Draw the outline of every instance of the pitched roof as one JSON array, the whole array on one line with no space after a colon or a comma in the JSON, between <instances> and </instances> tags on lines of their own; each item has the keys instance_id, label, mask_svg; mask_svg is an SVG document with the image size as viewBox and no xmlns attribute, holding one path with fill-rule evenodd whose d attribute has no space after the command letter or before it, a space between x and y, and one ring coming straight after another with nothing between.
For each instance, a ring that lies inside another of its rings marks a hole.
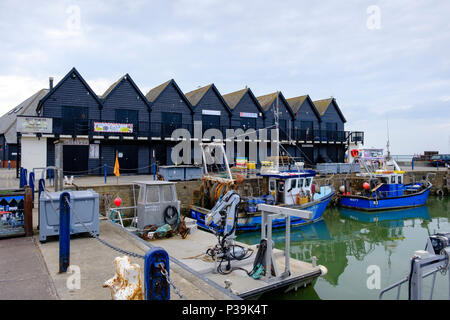
<instances>
[{"instance_id":1,"label":"pitched roof","mask_svg":"<svg viewBox=\"0 0 450 320\"><path fill-rule=\"evenodd\" d=\"M247 91L249 90L248 88L244 88L244 89L233 92L223 95L223 98L227 103L230 108L230 109L234 109L236 106L244 96Z\"/></svg>"},{"instance_id":2,"label":"pitched roof","mask_svg":"<svg viewBox=\"0 0 450 320\"><path fill-rule=\"evenodd\" d=\"M213 85L214 84L210 84L208 85L189 92L185 94L186 97L194 107L196 106L203 97Z\"/></svg>"},{"instance_id":3,"label":"pitched roof","mask_svg":"<svg viewBox=\"0 0 450 320\"><path fill-rule=\"evenodd\" d=\"M18 115L27 116L36 116L36 111L39 101L50 91L47 89L41 89L14 108L12 109L1 117L0 118L0 134L4 134L7 144L16 144L17 142L16 120Z\"/></svg>"},{"instance_id":4,"label":"pitched roof","mask_svg":"<svg viewBox=\"0 0 450 320\"><path fill-rule=\"evenodd\" d=\"M292 98L286 99L294 113L296 113L300 108L308 96L306 95L302 95L304 96L300 96Z\"/></svg>"},{"instance_id":5,"label":"pitched roof","mask_svg":"<svg viewBox=\"0 0 450 320\"><path fill-rule=\"evenodd\" d=\"M191 111L192 112L193 112L193 108L190 102L186 97L179 87L176 83L174 79L171 79L152 89L148 92L145 96L151 104L155 103L159 96L168 88L170 84L172 84L183 100Z\"/></svg>"},{"instance_id":6,"label":"pitched roof","mask_svg":"<svg viewBox=\"0 0 450 320\"><path fill-rule=\"evenodd\" d=\"M121 77L108 88L100 97L101 99L105 99L118 85L125 77L127 75L125 75Z\"/></svg>"},{"instance_id":7,"label":"pitched roof","mask_svg":"<svg viewBox=\"0 0 450 320\"><path fill-rule=\"evenodd\" d=\"M284 102L288 111L294 119L295 115L289 104L284 97L282 93L278 91L273 93L262 96L256 97L265 113L266 112L268 112L273 105L278 96Z\"/></svg>"},{"instance_id":8,"label":"pitched roof","mask_svg":"<svg viewBox=\"0 0 450 320\"><path fill-rule=\"evenodd\" d=\"M322 117L328 109L333 102L336 109L336 110L344 123L346 122L346 120L336 102L334 98L327 98L329 99L325 99L314 101L314 104Z\"/></svg>"},{"instance_id":9,"label":"pitched roof","mask_svg":"<svg viewBox=\"0 0 450 320\"><path fill-rule=\"evenodd\" d=\"M264 111L268 111L273 104L278 95L278 92L274 92L266 95L257 97L257 99L259 102Z\"/></svg>"},{"instance_id":10,"label":"pitched roof","mask_svg":"<svg viewBox=\"0 0 450 320\"><path fill-rule=\"evenodd\" d=\"M304 96L300 96L287 99L286 100L290 106L293 112L296 113L299 111L302 106L304 102L308 100L310 103L313 111L316 115L320 122L320 114L316 107L314 103L309 96L310 95L302 95Z\"/></svg>"},{"instance_id":11,"label":"pitched roof","mask_svg":"<svg viewBox=\"0 0 450 320\"><path fill-rule=\"evenodd\" d=\"M189 92L185 94L186 98L190 101L191 105L195 108L210 89L214 91L219 99L222 103L224 107L230 115L232 114L232 110L231 109L218 90L214 84L210 84L208 85Z\"/></svg>"},{"instance_id":12,"label":"pitched roof","mask_svg":"<svg viewBox=\"0 0 450 320\"><path fill-rule=\"evenodd\" d=\"M150 108L150 104L147 99L140 90L129 75L128 73L123 76L119 78L116 82L111 85L100 98L105 102L114 90L124 81L128 81L138 94L144 103Z\"/></svg>"},{"instance_id":13,"label":"pitched roof","mask_svg":"<svg viewBox=\"0 0 450 320\"><path fill-rule=\"evenodd\" d=\"M38 104L37 109L41 108L43 103L55 92L56 92L59 87L71 76L76 77L80 80L83 85L92 97L95 99L99 106L99 108L103 108L102 102L95 92L92 89L87 83L81 75L76 69L74 66L67 74L66 74L62 80L58 82L58 83L53 89L49 90L47 94L40 100Z\"/></svg>"},{"instance_id":14,"label":"pitched roof","mask_svg":"<svg viewBox=\"0 0 450 320\"><path fill-rule=\"evenodd\" d=\"M152 89L146 94L146 98L151 102L154 102L159 96L166 88L171 82L174 79L171 79Z\"/></svg>"}]
</instances>

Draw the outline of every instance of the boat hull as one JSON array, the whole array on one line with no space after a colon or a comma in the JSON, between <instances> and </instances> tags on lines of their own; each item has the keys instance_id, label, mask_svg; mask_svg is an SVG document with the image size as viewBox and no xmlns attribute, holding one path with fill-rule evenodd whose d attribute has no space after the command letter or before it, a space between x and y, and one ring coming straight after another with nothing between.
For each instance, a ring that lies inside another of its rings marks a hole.
<instances>
[{"instance_id":1,"label":"boat hull","mask_svg":"<svg viewBox=\"0 0 450 320\"><path fill-rule=\"evenodd\" d=\"M322 198L315 201L308 205L308 204L300 206L289 206L289 208L296 208L313 212L313 217L311 220L307 220L300 218L291 217L291 226L298 226L316 222L320 220L325 210L335 193L334 188L331 192ZM236 232L256 231L261 229L261 216L259 212L255 214L244 217L239 217L236 229ZM195 208L190 208L190 217L196 220L198 226L205 229L210 229L205 224L205 210L199 210ZM280 228L286 226L285 219L274 219L272 223L272 228Z\"/></svg>"},{"instance_id":2,"label":"boat hull","mask_svg":"<svg viewBox=\"0 0 450 320\"><path fill-rule=\"evenodd\" d=\"M349 209L368 211L374 211L391 210L409 208L423 206L426 202L430 192L431 186L430 184L427 188L417 193L412 194L403 196L388 198L384 198L376 199L358 196L344 195L340 196L340 205L345 208L351 208Z\"/></svg>"}]
</instances>

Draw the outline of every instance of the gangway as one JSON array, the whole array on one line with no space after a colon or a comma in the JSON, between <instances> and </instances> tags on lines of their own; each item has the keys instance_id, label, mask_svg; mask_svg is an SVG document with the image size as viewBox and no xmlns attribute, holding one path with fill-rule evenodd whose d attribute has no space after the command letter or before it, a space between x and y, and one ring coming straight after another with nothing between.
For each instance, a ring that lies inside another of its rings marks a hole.
<instances>
[{"instance_id":1,"label":"gangway","mask_svg":"<svg viewBox=\"0 0 450 320\"><path fill-rule=\"evenodd\" d=\"M379 299L381 300L386 292L397 289L397 294L396 299L399 300L402 286L404 283L408 283L408 300L423 300L423 280L431 275L433 276L429 298L431 300L433 297L437 273L440 272L444 275L447 275L450 267L450 233L438 233L429 237L425 249L416 251L411 261L409 275L403 279L393 284L382 290L379 295ZM449 286L449 301L450 299L450 276L448 276Z\"/></svg>"}]
</instances>

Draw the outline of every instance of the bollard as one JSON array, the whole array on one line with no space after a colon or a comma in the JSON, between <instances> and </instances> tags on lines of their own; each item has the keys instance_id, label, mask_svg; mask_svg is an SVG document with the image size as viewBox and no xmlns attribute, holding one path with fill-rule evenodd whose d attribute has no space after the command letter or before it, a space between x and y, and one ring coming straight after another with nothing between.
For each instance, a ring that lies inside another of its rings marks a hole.
<instances>
[{"instance_id":1,"label":"bollard","mask_svg":"<svg viewBox=\"0 0 450 320\"><path fill-rule=\"evenodd\" d=\"M20 167L19 172L19 188L22 189L24 187L23 182L23 169L24 168Z\"/></svg>"},{"instance_id":2,"label":"bollard","mask_svg":"<svg viewBox=\"0 0 450 320\"><path fill-rule=\"evenodd\" d=\"M70 264L70 209L69 205L66 200L70 203L70 195L67 191L60 194L60 204L59 202L60 210L60 219L59 228L60 228L59 235L59 272L61 273L66 272Z\"/></svg>"},{"instance_id":3,"label":"bollard","mask_svg":"<svg viewBox=\"0 0 450 320\"><path fill-rule=\"evenodd\" d=\"M412 160L411 165L413 171L414 169L414 158L412 158Z\"/></svg>"},{"instance_id":4,"label":"bollard","mask_svg":"<svg viewBox=\"0 0 450 320\"><path fill-rule=\"evenodd\" d=\"M153 180L156 180L156 162L153 162Z\"/></svg>"},{"instance_id":5,"label":"bollard","mask_svg":"<svg viewBox=\"0 0 450 320\"><path fill-rule=\"evenodd\" d=\"M9 159L8 161L8 170L12 169L11 168L11 163Z\"/></svg>"},{"instance_id":6,"label":"bollard","mask_svg":"<svg viewBox=\"0 0 450 320\"><path fill-rule=\"evenodd\" d=\"M24 186L28 185L27 180L27 169L24 168L23 171L23 186Z\"/></svg>"},{"instance_id":7,"label":"bollard","mask_svg":"<svg viewBox=\"0 0 450 320\"><path fill-rule=\"evenodd\" d=\"M30 172L29 175L29 185L32 191L32 199L33 209L34 207L34 194L35 188L34 190L35 182L35 176L34 172Z\"/></svg>"},{"instance_id":8,"label":"bollard","mask_svg":"<svg viewBox=\"0 0 450 320\"><path fill-rule=\"evenodd\" d=\"M145 295L145 300L170 300L170 286L167 280L161 271L161 267L167 271L167 276L171 275L170 274L169 263L169 257L167 253L163 248L159 247L153 247L147 252L145 256L144 273Z\"/></svg>"},{"instance_id":9,"label":"bollard","mask_svg":"<svg viewBox=\"0 0 450 320\"><path fill-rule=\"evenodd\" d=\"M53 174L52 170L54 169L48 169L47 172L48 172L49 184L50 185L52 185L52 180Z\"/></svg>"},{"instance_id":10,"label":"bollard","mask_svg":"<svg viewBox=\"0 0 450 320\"><path fill-rule=\"evenodd\" d=\"M39 229L40 215L40 198L41 194L45 189L45 180L44 178L40 178L38 182L38 224L37 229Z\"/></svg>"},{"instance_id":11,"label":"bollard","mask_svg":"<svg viewBox=\"0 0 450 320\"><path fill-rule=\"evenodd\" d=\"M28 236L32 236L33 234L33 228L32 207L32 192L30 187L26 186L25 185L24 208L24 225L25 235Z\"/></svg>"},{"instance_id":12,"label":"bollard","mask_svg":"<svg viewBox=\"0 0 450 320\"><path fill-rule=\"evenodd\" d=\"M107 164L104 164L104 175L105 185L107 182Z\"/></svg>"}]
</instances>

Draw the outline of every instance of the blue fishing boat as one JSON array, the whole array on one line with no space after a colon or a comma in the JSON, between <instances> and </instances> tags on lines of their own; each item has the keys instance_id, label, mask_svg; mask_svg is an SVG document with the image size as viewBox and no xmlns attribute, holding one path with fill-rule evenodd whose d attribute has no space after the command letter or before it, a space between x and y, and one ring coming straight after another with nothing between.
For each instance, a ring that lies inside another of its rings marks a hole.
<instances>
[{"instance_id":1,"label":"blue fishing boat","mask_svg":"<svg viewBox=\"0 0 450 320\"><path fill-rule=\"evenodd\" d=\"M316 222L320 220L326 208L335 194L335 191L332 185L319 186L313 182L316 172L312 170L304 170L301 164L294 170L279 171L278 166L262 168L255 179L262 179L261 185L265 187L259 195L252 197L242 197L241 204L238 209L236 231L240 232L261 230L261 213L258 209L258 204L261 203L296 209L312 211L313 215L312 220L307 220L291 217L291 226L298 226ZM204 186L200 192L207 195L214 201L207 206L192 205L190 208L190 217L196 220L199 227L209 229L205 223L205 218L213 205L219 200L221 195L225 194L232 187L235 181L230 172L230 179L214 177L206 174L203 178ZM272 223L273 228L285 227L285 219L274 219Z\"/></svg>"},{"instance_id":2,"label":"blue fishing boat","mask_svg":"<svg viewBox=\"0 0 450 320\"><path fill-rule=\"evenodd\" d=\"M367 181L363 183L363 190L357 190L353 193L346 190L346 186L341 186L340 203L342 207L366 211L373 211L402 209L421 206L425 204L429 195L432 184L427 179L420 182L409 184L404 184L404 173L392 158L380 156L374 157L361 157L357 158L360 164L366 169L366 173L362 173L358 175L367 178Z\"/></svg>"}]
</instances>

